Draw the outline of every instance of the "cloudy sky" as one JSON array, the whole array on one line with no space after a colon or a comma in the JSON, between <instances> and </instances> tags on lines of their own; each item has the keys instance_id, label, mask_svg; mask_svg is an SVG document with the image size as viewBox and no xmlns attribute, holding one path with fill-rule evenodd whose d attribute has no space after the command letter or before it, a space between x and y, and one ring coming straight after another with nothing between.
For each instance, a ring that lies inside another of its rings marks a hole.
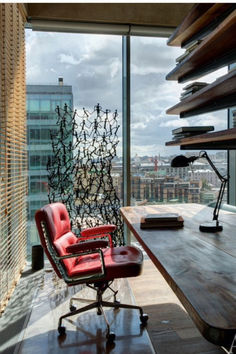
<instances>
[{"instance_id":1,"label":"cloudy sky","mask_svg":"<svg viewBox=\"0 0 236 354\"><path fill-rule=\"evenodd\" d=\"M27 77L27 84L57 84L58 77L63 77L65 84L73 86L74 106L79 110L84 107L90 110L99 102L104 109L118 110L120 121L122 114L122 85L121 48L122 40L120 36L75 34L35 32L26 29ZM131 121L132 157L136 154L140 156L170 155L179 151L178 147L165 147L165 142L171 140L171 130L177 127L189 125L215 125L215 130L226 129L226 110L197 116L193 118L183 119L173 115L166 115L166 110L178 102L181 91L186 84L180 85L173 81L165 81L165 75L175 67L175 58L183 53L183 49L166 46L166 39L158 38L131 37ZM217 77L225 73L227 69L223 69L213 75L199 79L199 81L212 82ZM121 155L121 148L117 153Z\"/></svg>"}]
</instances>

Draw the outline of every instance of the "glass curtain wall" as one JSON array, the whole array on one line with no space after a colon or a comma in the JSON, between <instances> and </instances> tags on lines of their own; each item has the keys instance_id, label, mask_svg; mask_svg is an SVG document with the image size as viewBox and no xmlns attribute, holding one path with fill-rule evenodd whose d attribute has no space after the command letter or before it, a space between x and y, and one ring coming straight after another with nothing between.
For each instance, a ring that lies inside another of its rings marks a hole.
<instances>
[{"instance_id":1,"label":"glass curtain wall","mask_svg":"<svg viewBox=\"0 0 236 354\"><path fill-rule=\"evenodd\" d=\"M99 103L103 111L110 110L111 117L117 109L119 129L117 133L119 141L116 149L117 155L112 162L112 170L113 184L118 196L122 199L122 149L121 145L122 135L122 76L121 72L122 64L122 36L113 36L81 34L34 32L26 29L27 69L27 106L28 150L29 164L28 168L29 180L28 203L28 255L30 255L32 245L39 242L34 220L35 211L49 202L48 197L48 188L47 184L48 178L47 166L48 159L52 154L52 148L50 136L50 132L55 132L58 128L56 124L57 118L55 111L57 106L63 107L65 103L71 108L77 111L79 115L83 115L83 108L90 112L94 111L94 107Z\"/></svg>"},{"instance_id":2,"label":"glass curtain wall","mask_svg":"<svg viewBox=\"0 0 236 354\"><path fill-rule=\"evenodd\" d=\"M236 150L232 150L228 152L228 158L229 174L230 178L229 181L228 196L229 204L236 206ZM236 107L233 107L229 109L228 114L228 128L236 128ZM236 68L236 64L234 63L229 66L229 70L231 70Z\"/></svg>"},{"instance_id":3,"label":"glass curtain wall","mask_svg":"<svg viewBox=\"0 0 236 354\"><path fill-rule=\"evenodd\" d=\"M114 185L119 198L123 201L123 195L128 199L124 201L125 205L129 202L127 194L123 194L123 187L127 188L125 193L130 193L131 205L143 205L153 203L163 203L190 202L214 205L220 185L214 172L206 161L197 160L191 168L171 168L171 161L174 156L181 154L179 147L166 147L165 142L173 139L171 131L181 126L212 125L215 130L225 129L227 125L227 110L196 116L192 118L180 120L178 116L170 116L165 114L165 110L178 102L185 84L181 85L173 81L166 81L165 76L175 65L175 58L183 54L183 49L167 46L165 38L124 36L123 40L130 42L129 55L125 58L127 48L123 47L123 62L122 58L122 36L78 34L48 33L27 31L27 85L55 85L59 77L63 78L65 85L70 85L72 89L74 108L79 111L84 107L91 112L98 102L104 109L108 109L114 112L117 108L119 124L119 144L117 148L117 156L113 161L112 172ZM34 126L28 126L28 145L40 140L40 146L45 148L48 137L48 128L40 125L46 116L44 112L40 112L40 106L47 110L51 104L49 98L45 97L43 102L39 102L35 99L30 100L28 109L33 120L38 120L39 125L36 130ZM127 101L127 96L123 95L124 109L123 114L131 117L130 122L124 117L126 126L123 126L124 148L124 161L122 157L122 76L131 79L130 96L130 105ZM209 151L209 155L222 174L227 174L227 151ZM45 177L45 166L43 166L43 157L30 153L30 163L33 169L37 169ZM30 193L35 194L38 189L41 195L45 190L44 186L39 187L35 174L30 182ZM226 72L228 68L224 68L213 74L200 79L209 83ZM131 58L130 72L126 71L127 67L126 58ZM186 155L198 155L199 151L182 152ZM123 160L126 165L122 168ZM51 126L52 131L56 127Z\"/></svg>"},{"instance_id":4,"label":"glass curtain wall","mask_svg":"<svg viewBox=\"0 0 236 354\"><path fill-rule=\"evenodd\" d=\"M30 255L32 246L38 243L38 236L35 224L34 216L36 211L42 206L48 203L48 175L47 166L48 160L52 155L51 134L55 134L58 130L56 123L57 117L55 110L57 105L62 108L66 103L68 107L73 108L72 86L61 85L60 81L57 85L49 85L45 84L41 85L27 85L26 91L27 95L27 139L28 161L28 200L27 247L27 254Z\"/></svg>"},{"instance_id":5,"label":"glass curtain wall","mask_svg":"<svg viewBox=\"0 0 236 354\"><path fill-rule=\"evenodd\" d=\"M190 202L214 205L220 186L220 182L215 173L210 167L207 161L202 159L195 162L192 167L180 168L171 168L171 161L174 156L182 154L187 156L198 155L200 151L180 151L180 147L166 147L164 143L173 139L172 130L184 126L214 126L215 130L227 129L227 114L226 110L195 116L193 118L181 119L177 116L166 115L166 110L178 102L183 89L188 83L182 84L172 81L166 81L165 76L176 66L175 59L182 54L183 49L166 46L166 38L131 37L131 44L131 205L139 205L165 203L186 203ZM227 151L207 151L210 157L223 176L227 174ZM226 67L214 74L206 76L197 81L211 82L228 71ZM224 202L226 202L227 193L224 194Z\"/></svg>"}]
</instances>

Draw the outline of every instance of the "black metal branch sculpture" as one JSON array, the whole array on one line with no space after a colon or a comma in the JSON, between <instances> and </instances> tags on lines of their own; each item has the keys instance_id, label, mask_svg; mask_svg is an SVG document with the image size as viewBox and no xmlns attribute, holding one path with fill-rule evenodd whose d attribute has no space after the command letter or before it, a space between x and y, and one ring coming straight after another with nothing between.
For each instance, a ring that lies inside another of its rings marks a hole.
<instances>
[{"instance_id":1,"label":"black metal branch sculpture","mask_svg":"<svg viewBox=\"0 0 236 354\"><path fill-rule=\"evenodd\" d=\"M119 210L120 206L120 202L113 184L113 179L111 174L112 164L112 160L116 155L116 149L119 142L117 134L119 127L117 119L118 115L117 110L113 114L108 110L103 111L101 106L97 104L91 113L84 109L82 115L78 115L77 110L73 111L65 105L63 109L57 107L56 112L58 116L57 122L58 130L55 134L51 133L53 156L49 161L47 166L48 172L49 198L49 202L61 201L66 205L72 221L72 227L80 230L86 227L92 227L106 223L115 224L117 229L113 236L114 245L124 245L123 224Z\"/></svg>"}]
</instances>

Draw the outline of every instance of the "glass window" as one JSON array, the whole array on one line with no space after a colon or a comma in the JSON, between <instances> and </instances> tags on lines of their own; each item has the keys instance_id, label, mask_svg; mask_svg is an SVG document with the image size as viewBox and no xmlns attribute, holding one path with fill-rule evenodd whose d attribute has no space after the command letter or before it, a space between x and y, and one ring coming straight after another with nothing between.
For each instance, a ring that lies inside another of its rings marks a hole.
<instances>
[{"instance_id":1,"label":"glass window","mask_svg":"<svg viewBox=\"0 0 236 354\"><path fill-rule=\"evenodd\" d=\"M50 111L50 100L41 100L40 103L40 109L42 112L49 111Z\"/></svg>"},{"instance_id":2,"label":"glass window","mask_svg":"<svg viewBox=\"0 0 236 354\"><path fill-rule=\"evenodd\" d=\"M34 128L32 129L30 129L30 140L40 140L40 129Z\"/></svg>"},{"instance_id":3,"label":"glass window","mask_svg":"<svg viewBox=\"0 0 236 354\"><path fill-rule=\"evenodd\" d=\"M41 181L41 192L43 193L47 193L48 191L48 183L47 178L45 181Z\"/></svg>"},{"instance_id":4,"label":"glass window","mask_svg":"<svg viewBox=\"0 0 236 354\"><path fill-rule=\"evenodd\" d=\"M30 99L29 102L28 110L32 112L35 111L39 111L39 100L34 99Z\"/></svg>"},{"instance_id":5,"label":"glass window","mask_svg":"<svg viewBox=\"0 0 236 354\"><path fill-rule=\"evenodd\" d=\"M195 162L192 168L171 168L171 161L175 155L185 154L189 156L200 154L195 151L181 152L179 147L166 147L165 142L172 140L172 129L184 126L196 126L213 125L216 130L222 130L227 128L227 111L212 112L191 117L182 122L179 116L166 115L166 110L178 103L183 89L189 83L181 84L170 81L166 81L165 76L175 67L175 58L180 55L182 49L167 46L164 38L131 37L131 182L132 205L138 202L149 204L184 202L194 202L206 204L211 200L216 201L219 191L219 181L206 159L201 159ZM223 175L227 174L227 151L210 151L208 154L213 162ZM209 83L228 72L226 67L216 72L201 78L201 81ZM191 189L189 184L196 181L196 190ZM225 192L224 203L228 197ZM153 187L150 189L150 180Z\"/></svg>"},{"instance_id":6,"label":"glass window","mask_svg":"<svg viewBox=\"0 0 236 354\"><path fill-rule=\"evenodd\" d=\"M50 136L50 130L48 129L42 129L41 132L41 139L44 140L51 141Z\"/></svg>"},{"instance_id":7,"label":"glass window","mask_svg":"<svg viewBox=\"0 0 236 354\"><path fill-rule=\"evenodd\" d=\"M229 204L234 205L236 205L236 150L229 150L228 154L229 162L228 160L229 170L229 176L230 176L228 184L229 190L228 194ZM236 105L235 107L231 107L229 110L229 115L228 128L236 128ZM234 63L229 66L230 71L231 70L236 68L236 64Z\"/></svg>"},{"instance_id":8,"label":"glass window","mask_svg":"<svg viewBox=\"0 0 236 354\"><path fill-rule=\"evenodd\" d=\"M31 182L30 185L30 192L33 193L39 193L40 191L40 183L38 182Z\"/></svg>"},{"instance_id":9,"label":"glass window","mask_svg":"<svg viewBox=\"0 0 236 354\"><path fill-rule=\"evenodd\" d=\"M44 168L46 168L48 161L51 156L51 153L50 155L48 154L44 155L43 155L41 159L41 166Z\"/></svg>"},{"instance_id":10,"label":"glass window","mask_svg":"<svg viewBox=\"0 0 236 354\"><path fill-rule=\"evenodd\" d=\"M48 33L39 33L26 30L26 40L30 45L31 50L27 54L27 83L32 84L36 82L43 85L51 84L54 82L57 86L57 78L55 81L55 72L60 72L63 77L66 78L66 85L71 85L73 89L73 100L65 85L65 93L47 94L44 102L42 102L44 94L40 94L41 106L41 122L42 126L47 124L46 120L53 119L50 123L50 127L41 127L41 135L40 146L41 154L33 152L29 159L33 166L29 166L34 174L36 169L41 173L45 171L48 162L48 158L51 153L50 151L43 151L44 146L49 142L50 138L49 129L56 131L52 123L56 123L57 115L53 112L57 106L64 107L65 102L71 109L73 104L81 112L84 106L90 112L94 111L94 106L99 102L104 110L108 109L114 112L117 108L118 114L118 123L121 127L122 115L121 66L122 46L122 38L118 36L105 36L76 34L52 33L52 36L48 36ZM121 142L114 148L117 148L117 158L113 158L112 165L113 181L117 192L121 195L122 181L122 153ZM36 192L32 195L29 195L29 201L33 198L40 197L39 205L32 208L33 212L30 214L33 218L34 211L44 203L41 198L44 193L47 195L47 179L41 183L40 190L40 196ZM28 244L33 244L34 234L31 235L32 227L29 227ZM35 67L39 68L40 75L36 72L33 78L29 73ZM39 187L39 180L31 180L36 183L31 186L35 192ZM121 141L122 128L119 126L118 136ZM40 42L40 49L37 56L32 55L35 49L39 49ZM61 51L61 43L66 43L65 51ZM48 56L48 46L52 51L52 55ZM82 66L78 69L78 65L74 65L78 60ZM49 113L49 97L51 104L51 110ZM40 164L38 159L40 156Z\"/></svg>"},{"instance_id":11,"label":"glass window","mask_svg":"<svg viewBox=\"0 0 236 354\"><path fill-rule=\"evenodd\" d=\"M41 181L34 181L30 182L30 193L44 193L48 191L48 185L47 178L45 181L39 180Z\"/></svg>"},{"instance_id":12,"label":"glass window","mask_svg":"<svg viewBox=\"0 0 236 354\"><path fill-rule=\"evenodd\" d=\"M31 156L30 157L30 168L35 168L40 167L40 156L38 155L33 155Z\"/></svg>"},{"instance_id":13,"label":"glass window","mask_svg":"<svg viewBox=\"0 0 236 354\"><path fill-rule=\"evenodd\" d=\"M57 107L57 106L61 107L61 101L59 100L53 100L51 101L52 109L54 112L55 110Z\"/></svg>"}]
</instances>

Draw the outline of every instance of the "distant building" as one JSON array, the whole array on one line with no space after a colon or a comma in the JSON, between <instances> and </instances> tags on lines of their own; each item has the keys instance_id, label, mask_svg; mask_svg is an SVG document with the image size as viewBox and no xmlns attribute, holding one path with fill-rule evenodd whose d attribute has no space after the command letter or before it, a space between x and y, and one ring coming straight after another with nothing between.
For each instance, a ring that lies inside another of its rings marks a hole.
<instances>
[{"instance_id":1,"label":"distant building","mask_svg":"<svg viewBox=\"0 0 236 354\"><path fill-rule=\"evenodd\" d=\"M55 111L57 106L63 107L66 104L73 109L73 103L72 86L63 85L63 79L59 78L58 85L27 85L26 89L27 95L27 131L28 143L27 147L28 151L28 231L28 255L30 249L33 244L38 243L38 237L35 226L34 217L36 211L43 205L48 203L48 195L47 180L48 173L46 168L48 159L52 154L52 148L50 135L50 131L54 131L58 128L56 127L57 115Z\"/></svg>"},{"instance_id":2,"label":"distant building","mask_svg":"<svg viewBox=\"0 0 236 354\"><path fill-rule=\"evenodd\" d=\"M175 168L171 167L171 162L172 157L159 158L146 156L142 157L135 156L131 161L131 196L133 204L144 204L168 202L202 203L207 204L217 198L217 192L220 185L220 181L215 172L209 168L209 163L203 159L195 162L189 167ZM117 160L113 165L113 177L115 180L115 187L118 195L121 199L123 186L122 177L122 161ZM221 154L212 155L211 158L219 171L224 176L227 170L227 167L223 159L226 155ZM205 190L207 184L218 189L215 191ZM185 155L192 156L192 152ZM226 192L223 197L226 198Z\"/></svg>"},{"instance_id":3,"label":"distant building","mask_svg":"<svg viewBox=\"0 0 236 354\"><path fill-rule=\"evenodd\" d=\"M138 203L143 202L150 203L175 202L196 203L200 203L201 181L183 181L177 177L173 176L163 177L158 177L148 178L137 176L131 176L131 196L134 204L136 202ZM114 176L116 183L116 188L118 196L121 197L122 189L122 177Z\"/></svg>"},{"instance_id":4,"label":"distant building","mask_svg":"<svg viewBox=\"0 0 236 354\"><path fill-rule=\"evenodd\" d=\"M202 191L200 196L200 200L202 204L208 204L213 201L216 200L218 193L215 191Z\"/></svg>"},{"instance_id":5,"label":"distant building","mask_svg":"<svg viewBox=\"0 0 236 354\"><path fill-rule=\"evenodd\" d=\"M220 182L221 183L218 177L214 171L209 169L208 170L204 170L200 169L202 170L188 171L190 179L195 180L201 181L205 181L215 187L220 186Z\"/></svg>"}]
</instances>

